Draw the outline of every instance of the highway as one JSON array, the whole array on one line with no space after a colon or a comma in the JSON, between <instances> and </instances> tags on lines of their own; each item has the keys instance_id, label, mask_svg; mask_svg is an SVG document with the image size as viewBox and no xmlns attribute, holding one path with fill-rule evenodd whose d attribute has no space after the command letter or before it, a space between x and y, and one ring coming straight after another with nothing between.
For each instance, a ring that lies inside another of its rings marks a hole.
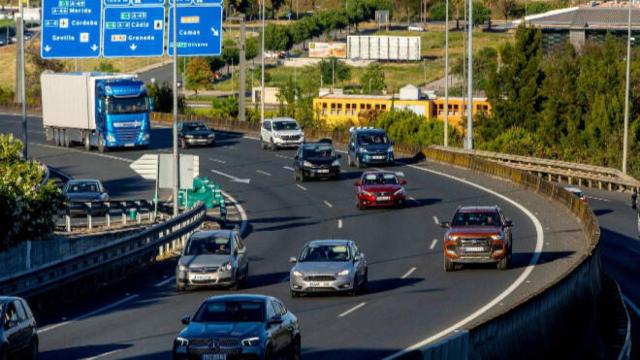
<instances>
[{"instance_id":1,"label":"highway","mask_svg":"<svg viewBox=\"0 0 640 360\"><path fill-rule=\"evenodd\" d=\"M268 294L279 298L301 319L303 359L333 358L368 359L388 356L420 342L442 335L475 319L487 318L541 288L570 265L585 244L579 226L565 209L508 183L460 170L429 163L391 168L403 172L408 180L407 193L411 200L405 209L359 211L355 206L354 182L361 172L346 167L341 180L295 183L291 170L293 151L263 151L256 140L234 134L219 134L217 146L210 148L189 149L185 152L200 155L200 173L211 177L238 201L248 216L249 224L244 234L250 258L250 283L242 292ZM229 292L225 290L206 290L176 294L173 278L175 264L175 260L155 265L120 285L54 311L40 319L40 355L42 359L165 359L169 358L173 339L182 326L179 320L183 315L192 314L205 297ZM512 269L502 272L487 266L471 266L453 273L445 273L442 268L442 230L437 222L447 220L460 204L469 205L499 205L514 222L514 263ZM288 290L289 257L297 255L306 241L323 238L346 238L356 240L369 261L369 293L359 296L313 296L291 299ZM152 183L140 180L127 166L146 151L86 152L79 147L64 149L43 144L41 119L31 118L30 123L31 155L76 177L101 178L113 197L151 197ZM157 128L153 130L151 151L170 152L170 131ZM0 132L19 132L20 126L16 116L0 116Z\"/></svg>"}]
</instances>

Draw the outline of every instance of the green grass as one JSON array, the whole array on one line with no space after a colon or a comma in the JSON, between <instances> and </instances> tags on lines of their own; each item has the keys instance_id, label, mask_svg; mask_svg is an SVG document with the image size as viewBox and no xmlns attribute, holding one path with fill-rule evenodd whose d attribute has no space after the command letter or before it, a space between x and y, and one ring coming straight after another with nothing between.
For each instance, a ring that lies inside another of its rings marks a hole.
<instances>
[{"instance_id":1,"label":"green grass","mask_svg":"<svg viewBox=\"0 0 640 360\"><path fill-rule=\"evenodd\" d=\"M4 19L0 20L0 28L3 28L7 26L11 26L11 27L15 26L15 21L10 19Z\"/></svg>"}]
</instances>

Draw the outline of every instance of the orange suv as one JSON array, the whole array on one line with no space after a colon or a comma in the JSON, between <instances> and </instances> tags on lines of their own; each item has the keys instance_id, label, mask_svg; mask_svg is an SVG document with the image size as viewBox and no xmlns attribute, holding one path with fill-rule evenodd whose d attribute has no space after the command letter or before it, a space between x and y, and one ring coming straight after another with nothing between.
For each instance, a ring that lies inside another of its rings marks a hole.
<instances>
[{"instance_id":1,"label":"orange suv","mask_svg":"<svg viewBox=\"0 0 640 360\"><path fill-rule=\"evenodd\" d=\"M448 229L444 237L444 270L448 272L455 270L456 264L475 263L496 263L498 269L505 270L509 268L512 255L512 236L511 229L513 225L512 221L505 217L498 206L469 206L467 207L459 207L450 222L443 222L441 226Z\"/></svg>"}]
</instances>

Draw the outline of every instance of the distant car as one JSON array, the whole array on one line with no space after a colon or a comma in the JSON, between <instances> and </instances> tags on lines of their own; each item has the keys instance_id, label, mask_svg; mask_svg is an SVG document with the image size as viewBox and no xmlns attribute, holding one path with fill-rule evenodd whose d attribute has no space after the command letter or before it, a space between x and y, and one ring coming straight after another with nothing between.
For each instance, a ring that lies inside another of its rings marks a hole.
<instances>
[{"instance_id":1,"label":"distant car","mask_svg":"<svg viewBox=\"0 0 640 360\"><path fill-rule=\"evenodd\" d=\"M359 127L350 129L350 137L348 147L348 165L360 168L371 165L389 165L394 163L394 150L392 141L388 138L386 133L383 129L373 128L365 128Z\"/></svg>"},{"instance_id":2,"label":"distant car","mask_svg":"<svg viewBox=\"0 0 640 360\"><path fill-rule=\"evenodd\" d=\"M66 183L63 189L63 193L67 200L69 208L72 213L85 213L85 203L91 202L92 209L92 213L99 213L104 214L108 209L103 202L109 201L109 195L100 180L94 179L72 179Z\"/></svg>"},{"instance_id":3,"label":"distant car","mask_svg":"<svg viewBox=\"0 0 640 360\"><path fill-rule=\"evenodd\" d=\"M512 234L511 229L513 225L512 221L505 217L498 206L468 206L458 208L451 221L442 223L441 226L448 229L444 237L444 268L447 272L455 270L455 264L474 263L496 263L499 270L505 270L509 268L512 256Z\"/></svg>"},{"instance_id":4,"label":"distant car","mask_svg":"<svg viewBox=\"0 0 640 360\"><path fill-rule=\"evenodd\" d=\"M406 193L404 187L406 180L398 177L396 173L385 171L368 171L363 173L360 179L355 184L357 188L356 200L356 204L359 209L363 209L369 207L380 207L403 206L406 200Z\"/></svg>"},{"instance_id":5,"label":"distant car","mask_svg":"<svg viewBox=\"0 0 640 360\"><path fill-rule=\"evenodd\" d=\"M18 297L0 296L0 314L2 321L2 325L0 328L0 359L12 359L16 358L37 359L38 355L38 346L39 342L38 338L36 321L30 308L25 300Z\"/></svg>"},{"instance_id":6,"label":"distant car","mask_svg":"<svg viewBox=\"0 0 640 360\"><path fill-rule=\"evenodd\" d=\"M340 161L341 155L336 153L331 143L322 141L311 143L305 143L300 146L297 153L294 158L294 177L296 181L303 182L310 178L339 179L341 168Z\"/></svg>"},{"instance_id":7,"label":"distant car","mask_svg":"<svg viewBox=\"0 0 640 360\"><path fill-rule=\"evenodd\" d=\"M273 150L284 147L297 147L304 142L304 134L295 119L285 117L280 118L266 119L262 122L260 133L262 149L266 149L269 148Z\"/></svg>"},{"instance_id":8,"label":"distant car","mask_svg":"<svg viewBox=\"0 0 640 360\"><path fill-rule=\"evenodd\" d=\"M249 274L249 264L245 246L237 232L232 230L217 230L213 231L199 231L192 234L188 240L176 267L176 291L183 291L190 288L216 286L225 286L237 289L240 285L248 280Z\"/></svg>"},{"instance_id":9,"label":"distant car","mask_svg":"<svg viewBox=\"0 0 640 360\"><path fill-rule=\"evenodd\" d=\"M215 133L208 126L201 122L180 122L178 125L178 140L181 148L185 149L190 146L199 145L209 146L215 143Z\"/></svg>"},{"instance_id":10,"label":"distant car","mask_svg":"<svg viewBox=\"0 0 640 360\"><path fill-rule=\"evenodd\" d=\"M364 254L359 249L356 243L351 240L315 240L306 244L298 258L294 257L290 258L290 262L295 264L290 272L290 290L292 298L302 294L316 292L347 292L352 295L356 295L361 291L366 291L368 284L368 266Z\"/></svg>"},{"instance_id":11,"label":"distant car","mask_svg":"<svg viewBox=\"0 0 640 360\"><path fill-rule=\"evenodd\" d=\"M190 359L209 360L254 359L269 360L278 358L301 359L301 335L297 317L277 298L261 295L244 295L229 295L208 297L201 305L192 318L185 316L181 322L187 326L175 338L172 352L174 360Z\"/></svg>"},{"instance_id":12,"label":"distant car","mask_svg":"<svg viewBox=\"0 0 640 360\"><path fill-rule=\"evenodd\" d=\"M419 32L425 32L426 30L422 25L418 24L410 24L407 29L408 31Z\"/></svg>"},{"instance_id":13,"label":"distant car","mask_svg":"<svg viewBox=\"0 0 640 360\"><path fill-rule=\"evenodd\" d=\"M569 187L571 186L563 188L567 191L571 193L577 197L581 200L586 204L588 204L588 199L587 197L581 189L576 187Z\"/></svg>"}]
</instances>

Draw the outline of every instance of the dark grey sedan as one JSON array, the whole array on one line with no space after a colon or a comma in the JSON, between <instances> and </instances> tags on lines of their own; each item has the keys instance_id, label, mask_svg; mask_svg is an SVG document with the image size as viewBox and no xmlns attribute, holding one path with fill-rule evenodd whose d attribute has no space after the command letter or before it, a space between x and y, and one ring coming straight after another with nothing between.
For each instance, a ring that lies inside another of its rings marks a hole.
<instances>
[{"instance_id":1,"label":"dark grey sedan","mask_svg":"<svg viewBox=\"0 0 640 360\"><path fill-rule=\"evenodd\" d=\"M91 203L93 213L106 213L107 207L102 203L109 200L109 196L100 180L94 179L74 179L68 181L63 188L63 193L66 197L68 206L72 213L85 213L86 204Z\"/></svg>"},{"instance_id":2,"label":"dark grey sedan","mask_svg":"<svg viewBox=\"0 0 640 360\"><path fill-rule=\"evenodd\" d=\"M203 302L192 318L187 316L182 319L182 323L187 325L174 340L173 349L173 359L221 360L244 359L258 359L271 360L285 355L290 359L299 359L301 354L301 336L297 317L288 310L281 301L273 297L261 295L228 295L210 297Z\"/></svg>"},{"instance_id":3,"label":"dark grey sedan","mask_svg":"<svg viewBox=\"0 0 640 360\"><path fill-rule=\"evenodd\" d=\"M37 359L38 353L38 337L35 319L30 308L24 299L16 297L0 296L0 313L2 324L0 327L0 359L12 359L16 358Z\"/></svg>"},{"instance_id":4,"label":"dark grey sedan","mask_svg":"<svg viewBox=\"0 0 640 360\"><path fill-rule=\"evenodd\" d=\"M356 295L359 291L368 289L368 267L364 254L360 250L355 242L351 240L316 240L307 243L298 258L292 257L290 262L295 264L290 273L290 290L292 298L308 292L348 292L352 295Z\"/></svg>"},{"instance_id":5,"label":"dark grey sedan","mask_svg":"<svg viewBox=\"0 0 640 360\"><path fill-rule=\"evenodd\" d=\"M249 274L249 265L245 246L237 232L230 230L200 231L193 233L187 242L185 248L176 268L176 280L177 292L193 287L216 286L229 286L236 289L242 283L247 281Z\"/></svg>"}]
</instances>

